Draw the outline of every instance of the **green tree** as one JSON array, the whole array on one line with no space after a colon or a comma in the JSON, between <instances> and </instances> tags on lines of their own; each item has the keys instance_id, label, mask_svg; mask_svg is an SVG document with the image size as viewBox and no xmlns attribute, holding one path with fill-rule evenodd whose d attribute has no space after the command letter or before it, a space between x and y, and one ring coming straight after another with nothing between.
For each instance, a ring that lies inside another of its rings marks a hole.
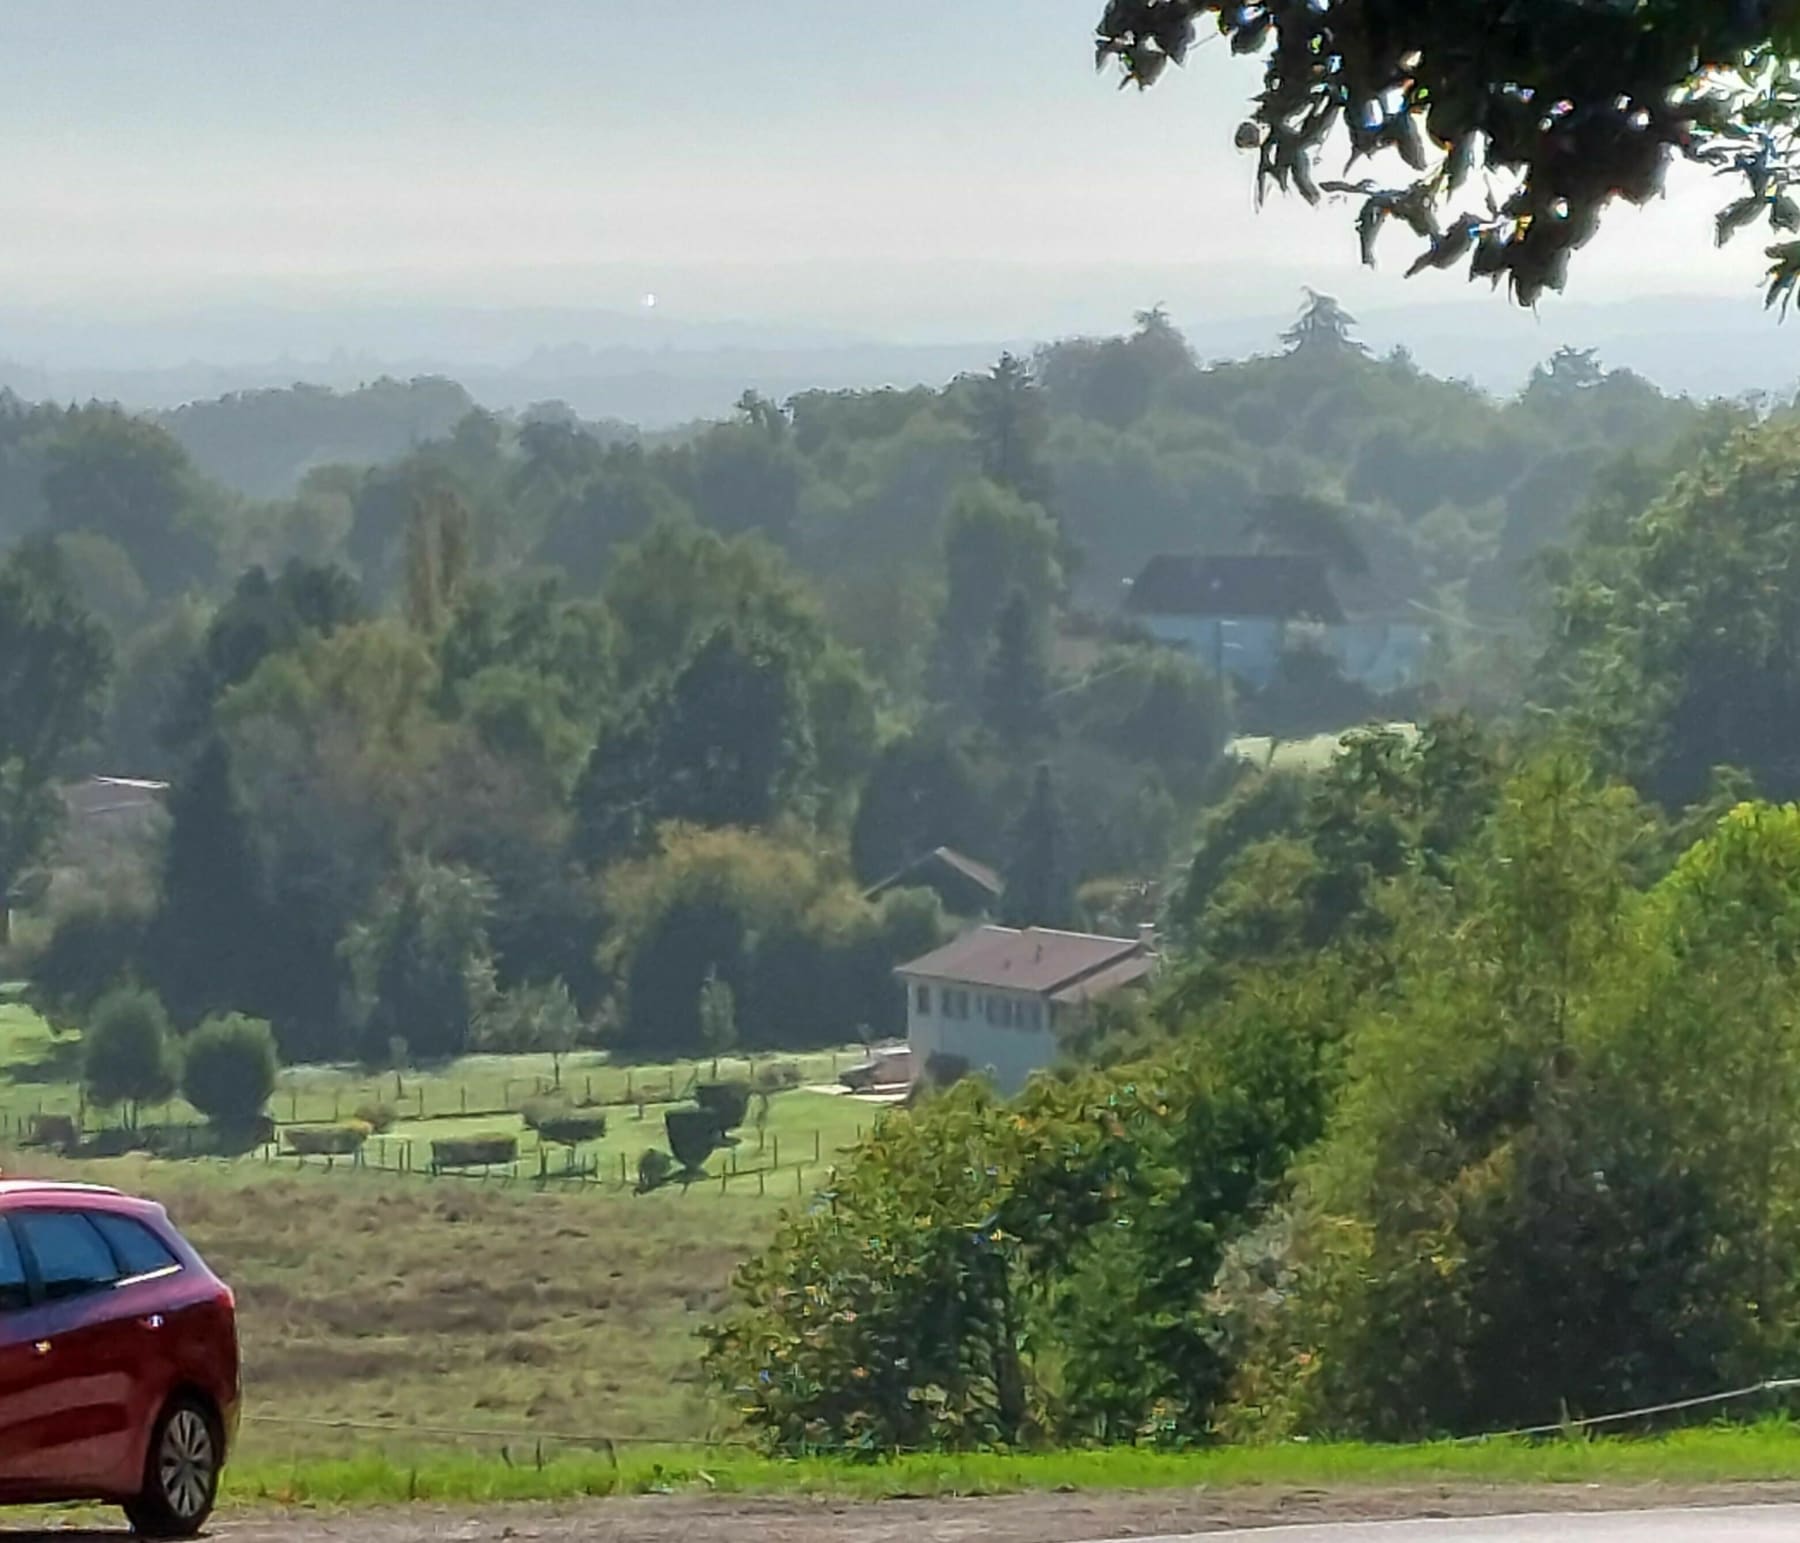
<instances>
[{"instance_id":1,"label":"green tree","mask_svg":"<svg viewBox=\"0 0 1800 1543\"><path fill-rule=\"evenodd\" d=\"M212 727L215 708L225 692L247 680L264 661L313 637L326 637L364 617L354 578L338 567L291 561L273 579L260 565L244 571L230 597L209 622L197 656L189 666L179 696L161 730L167 745L185 751L203 740Z\"/></svg>"},{"instance_id":2,"label":"green tree","mask_svg":"<svg viewBox=\"0 0 1800 1543\"><path fill-rule=\"evenodd\" d=\"M699 995L698 1014L701 1050L707 1055L716 1058L727 1053L736 1046L738 1035L734 994L728 982L719 977L715 967L709 967Z\"/></svg>"},{"instance_id":3,"label":"green tree","mask_svg":"<svg viewBox=\"0 0 1800 1543\"><path fill-rule=\"evenodd\" d=\"M552 1059L554 1087L560 1088L564 1058L577 1046L581 1031L580 1011L562 979L519 986L505 992L483 989L477 1001L472 1043L484 1051L512 1054L548 1054Z\"/></svg>"},{"instance_id":4,"label":"green tree","mask_svg":"<svg viewBox=\"0 0 1800 1543\"><path fill-rule=\"evenodd\" d=\"M1672 808L1704 796L1715 766L1734 765L1749 771L1765 794L1787 799L1800 787L1800 595L1769 577L1800 561L1800 524L1794 496L1800 485L1800 442L1780 423L1739 433L1657 493L1649 505L1629 513L1603 502L1560 572L1555 594L1556 622L1540 673L1543 694L1587 723L1614 765Z\"/></svg>"},{"instance_id":5,"label":"green tree","mask_svg":"<svg viewBox=\"0 0 1800 1543\"><path fill-rule=\"evenodd\" d=\"M35 541L14 550L0 569L0 942L6 938L12 896L59 826L63 808L53 783L67 756L97 728L99 702L111 667L111 651L105 631L81 609L54 546Z\"/></svg>"},{"instance_id":6,"label":"green tree","mask_svg":"<svg viewBox=\"0 0 1800 1543\"><path fill-rule=\"evenodd\" d=\"M171 825L163 859L161 907L157 917L152 972L167 1000L187 1022L220 1012L276 1010L269 979L271 943L281 932L264 886L264 875L225 741L214 738L177 780L169 799Z\"/></svg>"},{"instance_id":7,"label":"green tree","mask_svg":"<svg viewBox=\"0 0 1800 1543\"><path fill-rule=\"evenodd\" d=\"M668 678L642 691L622 724L603 733L576 792L582 854L594 863L640 848L650 831L666 820L714 826L761 826L785 812L803 809L814 785L814 728L797 662L775 637L726 625L705 638Z\"/></svg>"},{"instance_id":8,"label":"green tree","mask_svg":"<svg viewBox=\"0 0 1800 1543\"><path fill-rule=\"evenodd\" d=\"M1147 88L1187 55L1202 19L1228 37L1233 51L1261 56L1264 81L1236 141L1257 154L1259 183L1316 200L1327 190L1361 198L1357 223L1365 260L1373 263L1379 233L1390 220L1408 226L1423 247L1411 269L1466 267L1471 276L1505 281L1522 304L1534 304L1544 289L1560 289L1572 254L1591 238L1614 198L1641 205L1660 190L1668 162L1677 154L1742 178L1741 196L1718 216L1719 236L1764 218L1779 232L1800 226L1788 189L1792 167L1779 136L1797 117L1786 81L1800 48L1800 22L1783 6L1676 3L1642 14L1636 7L1566 7L1557 0L1483 0L1470 7L1379 8L1343 15L1296 0L1245 8L1211 0L1109 0L1098 26L1100 60L1117 60L1127 79ZM1354 158L1392 148L1418 176L1403 186L1316 181L1315 169L1348 149ZM1786 294L1800 270L1800 242L1772 248L1774 294ZM1464 191L1473 171L1492 173L1508 191L1491 205ZM1546 133L1542 104L1553 103Z\"/></svg>"},{"instance_id":9,"label":"green tree","mask_svg":"<svg viewBox=\"0 0 1800 1543\"><path fill-rule=\"evenodd\" d=\"M433 1060L463 1053L475 1031L492 956L487 931L493 905L493 889L479 874L418 858L408 860L378 897L371 913L351 928L342 946L356 998L356 1012L366 1059L378 1060L394 1037L404 1038L416 1057Z\"/></svg>"},{"instance_id":10,"label":"green tree","mask_svg":"<svg viewBox=\"0 0 1800 1543\"><path fill-rule=\"evenodd\" d=\"M1025 502L996 485L983 483L963 489L953 498L945 522L944 555L947 585L939 620L932 668L934 696L941 701L971 705L979 700L984 665L1001 609L1015 590L1022 591L1034 614L1046 615L1060 596L1062 584L1056 528L1039 507Z\"/></svg>"},{"instance_id":11,"label":"green tree","mask_svg":"<svg viewBox=\"0 0 1800 1543\"><path fill-rule=\"evenodd\" d=\"M1306 288L1307 301L1295 323L1282 333L1281 340L1291 356L1309 359L1317 357L1331 358L1347 355L1366 355L1367 350L1350 335L1357 322L1333 297Z\"/></svg>"},{"instance_id":12,"label":"green tree","mask_svg":"<svg viewBox=\"0 0 1800 1543\"><path fill-rule=\"evenodd\" d=\"M92 408L69 415L46 451L43 493L49 525L57 533L86 533L109 539L125 552L152 593L166 596L210 577L216 562L217 495L205 488L179 443L162 428L115 408Z\"/></svg>"},{"instance_id":13,"label":"green tree","mask_svg":"<svg viewBox=\"0 0 1800 1543\"><path fill-rule=\"evenodd\" d=\"M1062 816L1050 767L1038 767L1028 801L1012 834L1012 858L1006 869L1001 918L1010 926L1068 928L1076 922L1072 874L1069 870Z\"/></svg>"},{"instance_id":14,"label":"green tree","mask_svg":"<svg viewBox=\"0 0 1800 1543\"><path fill-rule=\"evenodd\" d=\"M969 377L962 383L965 417L980 453L982 476L1026 502L1042 502L1048 495L1048 480L1041 457L1048 424L1042 398L1029 362L1006 351L986 375Z\"/></svg>"},{"instance_id":15,"label":"green tree","mask_svg":"<svg viewBox=\"0 0 1800 1543\"><path fill-rule=\"evenodd\" d=\"M213 1125L225 1131L251 1130L264 1113L276 1087L279 1065L275 1039L267 1022L237 1014L209 1017L187 1036L180 1048L182 1093Z\"/></svg>"},{"instance_id":16,"label":"green tree","mask_svg":"<svg viewBox=\"0 0 1800 1543\"><path fill-rule=\"evenodd\" d=\"M128 1126L137 1128L142 1107L168 1099L176 1088L175 1064L167 1015L155 993L136 987L120 987L98 1001L83 1039L83 1088L88 1101L102 1108L124 1105Z\"/></svg>"},{"instance_id":17,"label":"green tree","mask_svg":"<svg viewBox=\"0 0 1800 1543\"><path fill-rule=\"evenodd\" d=\"M1048 700L1050 683L1050 639L1044 617L1035 613L1024 589L1014 588L995 622L993 647L988 660L984 683L984 722L1010 749L1026 745L1043 736L1052 723Z\"/></svg>"},{"instance_id":18,"label":"green tree","mask_svg":"<svg viewBox=\"0 0 1800 1543\"><path fill-rule=\"evenodd\" d=\"M859 881L872 885L891 876L911 860L942 845L981 859L994 857L992 820L978 771L964 747L938 730L927 726L891 742L877 758L863 787L851 834L851 860Z\"/></svg>"}]
</instances>

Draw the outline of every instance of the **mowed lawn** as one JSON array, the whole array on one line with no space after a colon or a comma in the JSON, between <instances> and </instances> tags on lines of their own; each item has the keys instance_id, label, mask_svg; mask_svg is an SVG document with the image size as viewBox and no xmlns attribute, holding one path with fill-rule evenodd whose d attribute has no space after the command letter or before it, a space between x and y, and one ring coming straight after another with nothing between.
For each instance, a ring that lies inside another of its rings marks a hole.
<instances>
[{"instance_id":1,"label":"mowed lawn","mask_svg":"<svg viewBox=\"0 0 1800 1543\"><path fill-rule=\"evenodd\" d=\"M782 1203L698 1188L648 1194L538 1192L534 1187L413 1179L371 1172L269 1172L247 1163L129 1159L67 1163L32 1154L6 1154L0 1161L9 1172L110 1183L156 1198L237 1293L245 1364L245 1456L327 1455L368 1449L370 1434L329 1430L334 1421L529 1433L545 1437L580 1435L687 1442L718 1434L729 1414L699 1383L697 1330L721 1311L733 1267L769 1237Z\"/></svg>"}]
</instances>

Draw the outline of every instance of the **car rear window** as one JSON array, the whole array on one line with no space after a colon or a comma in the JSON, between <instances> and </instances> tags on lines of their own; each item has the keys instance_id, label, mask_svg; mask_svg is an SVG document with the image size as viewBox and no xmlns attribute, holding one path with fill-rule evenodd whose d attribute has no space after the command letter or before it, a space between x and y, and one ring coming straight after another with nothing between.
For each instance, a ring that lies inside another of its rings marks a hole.
<instances>
[{"instance_id":1,"label":"car rear window","mask_svg":"<svg viewBox=\"0 0 1800 1543\"><path fill-rule=\"evenodd\" d=\"M179 1261L163 1241L148 1227L134 1219L103 1212L93 1212L88 1217L114 1252L127 1280L180 1267Z\"/></svg>"},{"instance_id":2,"label":"car rear window","mask_svg":"<svg viewBox=\"0 0 1800 1543\"><path fill-rule=\"evenodd\" d=\"M104 1239L87 1218L79 1213L29 1210L18 1213L14 1221L25 1248L35 1262L43 1294L47 1300L57 1300L111 1287L119 1278L119 1269Z\"/></svg>"},{"instance_id":3,"label":"car rear window","mask_svg":"<svg viewBox=\"0 0 1800 1543\"><path fill-rule=\"evenodd\" d=\"M30 1300L23 1260L10 1228L0 1218L0 1312L18 1311L28 1306Z\"/></svg>"}]
</instances>

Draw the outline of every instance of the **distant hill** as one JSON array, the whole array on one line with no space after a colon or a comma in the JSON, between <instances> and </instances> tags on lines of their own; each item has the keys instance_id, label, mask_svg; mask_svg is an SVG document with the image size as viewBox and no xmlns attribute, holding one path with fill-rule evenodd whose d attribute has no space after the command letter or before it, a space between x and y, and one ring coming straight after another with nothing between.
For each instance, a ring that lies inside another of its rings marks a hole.
<instances>
[{"instance_id":1,"label":"distant hill","mask_svg":"<svg viewBox=\"0 0 1800 1543\"><path fill-rule=\"evenodd\" d=\"M407 381L383 379L348 393L314 385L236 392L208 401L197 402L157 415L203 470L219 480L254 497L277 497L291 493L310 468L331 463L373 464L394 460L422 441L443 436L477 404L464 386L443 378L423 377Z\"/></svg>"}]
</instances>

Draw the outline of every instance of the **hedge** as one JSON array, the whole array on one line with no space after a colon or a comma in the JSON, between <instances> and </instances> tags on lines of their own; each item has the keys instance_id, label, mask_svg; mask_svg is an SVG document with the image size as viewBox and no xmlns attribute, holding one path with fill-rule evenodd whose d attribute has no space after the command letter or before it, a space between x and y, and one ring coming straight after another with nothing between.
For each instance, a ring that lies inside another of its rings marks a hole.
<instances>
[{"instance_id":1,"label":"hedge","mask_svg":"<svg viewBox=\"0 0 1800 1543\"><path fill-rule=\"evenodd\" d=\"M439 1169L510 1164L516 1160L518 1141L515 1135L495 1133L468 1137L433 1140L431 1144L433 1169Z\"/></svg>"}]
</instances>

